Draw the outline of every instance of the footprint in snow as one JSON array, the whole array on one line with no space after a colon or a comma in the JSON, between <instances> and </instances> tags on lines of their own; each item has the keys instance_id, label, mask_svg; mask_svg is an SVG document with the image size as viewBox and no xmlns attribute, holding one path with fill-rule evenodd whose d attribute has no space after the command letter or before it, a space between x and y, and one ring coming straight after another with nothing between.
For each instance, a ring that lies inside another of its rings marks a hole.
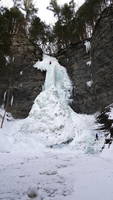
<instances>
[{"instance_id":1,"label":"footprint in snow","mask_svg":"<svg viewBox=\"0 0 113 200\"><path fill-rule=\"evenodd\" d=\"M53 175L57 175L58 174L57 171L43 171L45 172L40 172L40 175L49 175L49 176Z\"/></svg>"}]
</instances>

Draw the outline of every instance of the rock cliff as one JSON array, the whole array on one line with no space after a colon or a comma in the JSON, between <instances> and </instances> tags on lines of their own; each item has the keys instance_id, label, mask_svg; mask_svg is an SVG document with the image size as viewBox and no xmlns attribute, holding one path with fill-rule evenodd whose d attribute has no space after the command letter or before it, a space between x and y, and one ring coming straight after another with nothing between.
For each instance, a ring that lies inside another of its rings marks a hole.
<instances>
[{"instance_id":1,"label":"rock cliff","mask_svg":"<svg viewBox=\"0 0 113 200\"><path fill-rule=\"evenodd\" d=\"M96 98L96 110L100 110L102 109L113 102L113 6L109 7L110 8L105 9L97 23L95 29L91 42L91 47L92 45L91 51L92 63L93 75L94 87L94 91Z\"/></svg>"},{"instance_id":2,"label":"rock cliff","mask_svg":"<svg viewBox=\"0 0 113 200\"><path fill-rule=\"evenodd\" d=\"M45 76L44 73L41 72L33 68L33 64L38 60L42 58L42 53L41 49L33 45L24 35L19 35L17 38L17 35L12 38L12 44L10 50L10 55L5 58L7 62L5 66L1 68L0 73L0 104L3 105L4 103L4 97L5 91L9 91L9 98L8 105L7 109L12 113L15 118L23 118L27 116L30 110L34 100L36 96L40 93L42 85L43 85ZM13 104L11 107L11 99L13 95Z\"/></svg>"},{"instance_id":3,"label":"rock cliff","mask_svg":"<svg viewBox=\"0 0 113 200\"><path fill-rule=\"evenodd\" d=\"M82 42L75 44L71 45L68 49L66 49L58 54L58 59L61 64L66 66L74 87L74 93L72 106L74 110L81 113L85 113L90 114L101 110L106 106L112 103L113 101L113 6L110 7L105 9L101 15L96 25L95 30L91 39L91 51L87 54L85 49L84 42L83 40ZM90 62L91 60L91 66L90 64L89 60Z\"/></svg>"},{"instance_id":4,"label":"rock cliff","mask_svg":"<svg viewBox=\"0 0 113 200\"><path fill-rule=\"evenodd\" d=\"M83 113L94 113L96 109L95 106L95 96L93 91L92 82L92 69L90 65L90 51L88 52L86 52L85 41L83 41L76 44L71 45L69 48L59 53L58 57L57 57L60 63L66 67L71 80L72 80L73 86L73 92L72 97L73 101L72 103L72 107L76 112Z\"/></svg>"}]
</instances>

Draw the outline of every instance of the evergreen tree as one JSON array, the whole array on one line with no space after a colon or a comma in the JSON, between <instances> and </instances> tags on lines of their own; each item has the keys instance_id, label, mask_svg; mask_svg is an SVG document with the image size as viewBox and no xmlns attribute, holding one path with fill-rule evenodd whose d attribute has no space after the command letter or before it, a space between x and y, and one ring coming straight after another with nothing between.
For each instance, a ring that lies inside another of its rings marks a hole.
<instances>
[{"instance_id":1,"label":"evergreen tree","mask_svg":"<svg viewBox=\"0 0 113 200\"><path fill-rule=\"evenodd\" d=\"M45 45L46 43L46 24L45 26L44 22L41 21L39 17L34 17L31 23L30 32L30 39L31 39L33 43L40 45Z\"/></svg>"},{"instance_id":2,"label":"evergreen tree","mask_svg":"<svg viewBox=\"0 0 113 200\"><path fill-rule=\"evenodd\" d=\"M6 13L9 12L8 9L4 8L6 9L2 9L0 13L0 31L1 29L0 34L0 57L2 58L2 55L7 54L9 51L11 41L10 38L10 34L8 26L8 20L6 16ZM4 61L2 60L4 59L0 59L0 61Z\"/></svg>"},{"instance_id":3,"label":"evergreen tree","mask_svg":"<svg viewBox=\"0 0 113 200\"><path fill-rule=\"evenodd\" d=\"M53 12L55 17L56 17L58 21L61 19L61 9L59 5L57 4L57 0L51 0L50 5L46 8L49 10Z\"/></svg>"},{"instance_id":4,"label":"evergreen tree","mask_svg":"<svg viewBox=\"0 0 113 200\"><path fill-rule=\"evenodd\" d=\"M56 0L51 0L50 7L48 9L52 11L56 17L57 20L53 28L53 33L56 39L57 46L58 50L59 50L68 46L72 41L75 36L75 31L73 31L73 25L74 25L73 21L75 14L75 5L74 0L71 0L68 5L66 2L63 6L60 6L58 5Z\"/></svg>"},{"instance_id":5,"label":"evergreen tree","mask_svg":"<svg viewBox=\"0 0 113 200\"><path fill-rule=\"evenodd\" d=\"M30 20L32 16L34 16L35 13L37 13L37 9L34 7L33 0L23 0L24 9L23 7L24 11L25 9L26 15L26 19L29 21Z\"/></svg>"},{"instance_id":6,"label":"evergreen tree","mask_svg":"<svg viewBox=\"0 0 113 200\"><path fill-rule=\"evenodd\" d=\"M5 54L7 54L9 52L11 43L11 39L13 35L18 33L19 32L23 32L25 31L24 24L25 26L24 21L24 17L22 13L20 12L18 8L14 8L14 7L9 10L5 8L1 10L0 17L0 31L1 29L0 34L0 51L4 53Z\"/></svg>"},{"instance_id":7,"label":"evergreen tree","mask_svg":"<svg viewBox=\"0 0 113 200\"><path fill-rule=\"evenodd\" d=\"M17 7L15 7L11 8L8 12L7 11L5 15L8 20L8 26L10 34L18 34L20 32L25 32L25 20L24 16L21 12Z\"/></svg>"},{"instance_id":8,"label":"evergreen tree","mask_svg":"<svg viewBox=\"0 0 113 200\"><path fill-rule=\"evenodd\" d=\"M109 6L110 2L109 0L86 0L84 4L80 7L76 14L76 20L78 25L79 33L81 39L84 39L90 36L91 37L93 31L95 26L96 22L100 16L103 10L108 6Z\"/></svg>"}]
</instances>

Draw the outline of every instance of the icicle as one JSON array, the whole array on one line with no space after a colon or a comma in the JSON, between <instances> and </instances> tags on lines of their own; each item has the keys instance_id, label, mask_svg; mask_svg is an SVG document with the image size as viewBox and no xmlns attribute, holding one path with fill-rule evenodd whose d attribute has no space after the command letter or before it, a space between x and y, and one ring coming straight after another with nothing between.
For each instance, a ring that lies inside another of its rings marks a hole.
<instances>
[{"instance_id":1,"label":"icicle","mask_svg":"<svg viewBox=\"0 0 113 200\"><path fill-rule=\"evenodd\" d=\"M5 90L4 97L3 101L7 100L6 99L7 90L6 92Z\"/></svg>"},{"instance_id":2,"label":"icicle","mask_svg":"<svg viewBox=\"0 0 113 200\"><path fill-rule=\"evenodd\" d=\"M14 100L14 96L12 96L11 101L10 105L11 103L11 107L12 107Z\"/></svg>"},{"instance_id":3,"label":"icicle","mask_svg":"<svg viewBox=\"0 0 113 200\"><path fill-rule=\"evenodd\" d=\"M86 49L86 53L90 53L89 52L91 48L91 44L90 41L85 41L84 46L85 44Z\"/></svg>"},{"instance_id":4,"label":"icicle","mask_svg":"<svg viewBox=\"0 0 113 200\"><path fill-rule=\"evenodd\" d=\"M23 71L20 71L20 75L24 74L23 73Z\"/></svg>"},{"instance_id":5,"label":"icicle","mask_svg":"<svg viewBox=\"0 0 113 200\"><path fill-rule=\"evenodd\" d=\"M5 56L5 58L8 65L10 62L10 56Z\"/></svg>"},{"instance_id":6,"label":"icicle","mask_svg":"<svg viewBox=\"0 0 113 200\"><path fill-rule=\"evenodd\" d=\"M12 62L16 61L15 60L14 56L12 59Z\"/></svg>"}]
</instances>

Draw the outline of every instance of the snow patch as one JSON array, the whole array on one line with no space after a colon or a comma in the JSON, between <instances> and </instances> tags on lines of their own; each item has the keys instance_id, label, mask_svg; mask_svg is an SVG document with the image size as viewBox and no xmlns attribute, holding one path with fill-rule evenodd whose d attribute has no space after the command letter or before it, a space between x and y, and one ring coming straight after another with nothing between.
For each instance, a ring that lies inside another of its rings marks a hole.
<instances>
[{"instance_id":1,"label":"snow patch","mask_svg":"<svg viewBox=\"0 0 113 200\"><path fill-rule=\"evenodd\" d=\"M91 66L91 60L87 62L86 65Z\"/></svg>"},{"instance_id":2,"label":"snow patch","mask_svg":"<svg viewBox=\"0 0 113 200\"><path fill-rule=\"evenodd\" d=\"M20 71L20 75L23 75L23 71Z\"/></svg>"},{"instance_id":3,"label":"snow patch","mask_svg":"<svg viewBox=\"0 0 113 200\"><path fill-rule=\"evenodd\" d=\"M109 114L108 112L109 118L107 119L113 119L113 108L111 106L110 110Z\"/></svg>"},{"instance_id":4,"label":"snow patch","mask_svg":"<svg viewBox=\"0 0 113 200\"><path fill-rule=\"evenodd\" d=\"M89 87L91 87L93 83L93 81L91 80L87 82L86 81L86 85Z\"/></svg>"}]
</instances>

